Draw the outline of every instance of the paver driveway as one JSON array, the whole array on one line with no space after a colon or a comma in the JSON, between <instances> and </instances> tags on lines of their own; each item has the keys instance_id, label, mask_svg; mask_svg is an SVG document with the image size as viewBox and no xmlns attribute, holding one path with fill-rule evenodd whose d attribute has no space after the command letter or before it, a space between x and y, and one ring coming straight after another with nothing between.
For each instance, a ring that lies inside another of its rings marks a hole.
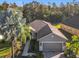
<instances>
[{"instance_id":1,"label":"paver driveway","mask_svg":"<svg viewBox=\"0 0 79 59\"><path fill-rule=\"evenodd\" d=\"M44 58L64 58L63 52L43 52L44 56Z\"/></svg>"}]
</instances>

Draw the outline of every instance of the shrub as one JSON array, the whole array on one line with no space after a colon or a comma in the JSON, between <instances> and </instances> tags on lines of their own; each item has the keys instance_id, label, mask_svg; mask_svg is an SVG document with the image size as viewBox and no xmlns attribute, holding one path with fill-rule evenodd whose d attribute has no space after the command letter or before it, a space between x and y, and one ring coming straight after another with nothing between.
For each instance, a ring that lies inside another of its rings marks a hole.
<instances>
[{"instance_id":1,"label":"shrub","mask_svg":"<svg viewBox=\"0 0 79 59\"><path fill-rule=\"evenodd\" d=\"M73 35L72 38L72 40L66 43L66 49L64 53L66 57L71 57L69 58L74 57L75 57L79 54L78 50L79 52L79 37L75 35Z\"/></svg>"},{"instance_id":2,"label":"shrub","mask_svg":"<svg viewBox=\"0 0 79 59\"><path fill-rule=\"evenodd\" d=\"M43 58L44 57L42 53L43 52L37 52L36 54L36 58Z\"/></svg>"},{"instance_id":3,"label":"shrub","mask_svg":"<svg viewBox=\"0 0 79 59\"><path fill-rule=\"evenodd\" d=\"M59 29L61 29L61 25L60 24L56 24L55 27Z\"/></svg>"},{"instance_id":4,"label":"shrub","mask_svg":"<svg viewBox=\"0 0 79 59\"><path fill-rule=\"evenodd\" d=\"M65 57L70 58L75 58L76 56L74 52L70 49L66 49L64 53Z\"/></svg>"},{"instance_id":5,"label":"shrub","mask_svg":"<svg viewBox=\"0 0 79 59\"><path fill-rule=\"evenodd\" d=\"M6 41L5 40L1 40L0 43L5 43Z\"/></svg>"}]
</instances>

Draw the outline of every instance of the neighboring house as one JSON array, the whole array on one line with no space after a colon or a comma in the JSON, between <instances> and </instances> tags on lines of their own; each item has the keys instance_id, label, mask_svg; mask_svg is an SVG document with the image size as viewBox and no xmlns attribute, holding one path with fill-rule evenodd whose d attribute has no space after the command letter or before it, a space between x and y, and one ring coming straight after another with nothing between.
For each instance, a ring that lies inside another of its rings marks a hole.
<instances>
[{"instance_id":1,"label":"neighboring house","mask_svg":"<svg viewBox=\"0 0 79 59\"><path fill-rule=\"evenodd\" d=\"M74 15L76 16L73 16L66 20L61 23L61 25L62 29L72 34L77 35L79 36L79 15Z\"/></svg>"},{"instance_id":2,"label":"neighboring house","mask_svg":"<svg viewBox=\"0 0 79 59\"><path fill-rule=\"evenodd\" d=\"M45 21L40 20L36 20L30 23L30 25L32 30L32 34L33 38L32 36L33 39L37 39L37 40L39 43L39 51L64 51L65 45L66 40L67 42L67 38L57 29L52 25L49 23Z\"/></svg>"}]
</instances>

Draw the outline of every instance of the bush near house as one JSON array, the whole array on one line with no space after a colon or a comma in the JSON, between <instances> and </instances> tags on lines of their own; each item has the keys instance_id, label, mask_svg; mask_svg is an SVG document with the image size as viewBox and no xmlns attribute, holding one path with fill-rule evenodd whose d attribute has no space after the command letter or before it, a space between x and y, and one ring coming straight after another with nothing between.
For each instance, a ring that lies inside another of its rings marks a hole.
<instances>
[{"instance_id":1,"label":"bush near house","mask_svg":"<svg viewBox=\"0 0 79 59\"><path fill-rule=\"evenodd\" d=\"M37 41L36 40L32 40L30 41L29 52L35 53L39 51L39 45Z\"/></svg>"},{"instance_id":2,"label":"bush near house","mask_svg":"<svg viewBox=\"0 0 79 59\"><path fill-rule=\"evenodd\" d=\"M36 58L43 58L45 56L41 53L43 52L37 52L36 54Z\"/></svg>"},{"instance_id":3,"label":"bush near house","mask_svg":"<svg viewBox=\"0 0 79 59\"><path fill-rule=\"evenodd\" d=\"M42 52L39 51L39 42L36 41L36 39L32 40L31 39L29 50L28 52L35 53L36 55L30 57L39 58L43 58L43 56Z\"/></svg>"},{"instance_id":4,"label":"bush near house","mask_svg":"<svg viewBox=\"0 0 79 59\"><path fill-rule=\"evenodd\" d=\"M74 58L78 56L79 56L79 37L75 35L73 35L72 38L72 40L67 42L66 45L66 49L64 53L65 56L67 57Z\"/></svg>"},{"instance_id":5,"label":"bush near house","mask_svg":"<svg viewBox=\"0 0 79 59\"><path fill-rule=\"evenodd\" d=\"M29 40L30 39L31 39L30 31L29 26L30 25L26 25L20 24L19 29L20 31L18 35L18 39L22 39L22 43L25 44L28 37Z\"/></svg>"},{"instance_id":6,"label":"bush near house","mask_svg":"<svg viewBox=\"0 0 79 59\"><path fill-rule=\"evenodd\" d=\"M57 29L61 29L61 25L60 24L56 24L54 25Z\"/></svg>"}]
</instances>

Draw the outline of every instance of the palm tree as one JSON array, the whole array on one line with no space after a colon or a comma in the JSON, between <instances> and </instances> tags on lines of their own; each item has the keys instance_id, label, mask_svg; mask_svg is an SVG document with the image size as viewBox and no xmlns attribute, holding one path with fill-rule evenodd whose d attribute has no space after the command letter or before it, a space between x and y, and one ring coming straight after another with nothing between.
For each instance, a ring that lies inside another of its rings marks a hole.
<instances>
[{"instance_id":1,"label":"palm tree","mask_svg":"<svg viewBox=\"0 0 79 59\"><path fill-rule=\"evenodd\" d=\"M73 0L73 16L75 12L75 1L77 0Z\"/></svg>"},{"instance_id":2,"label":"palm tree","mask_svg":"<svg viewBox=\"0 0 79 59\"><path fill-rule=\"evenodd\" d=\"M73 0L73 4L74 4L76 0Z\"/></svg>"}]
</instances>

